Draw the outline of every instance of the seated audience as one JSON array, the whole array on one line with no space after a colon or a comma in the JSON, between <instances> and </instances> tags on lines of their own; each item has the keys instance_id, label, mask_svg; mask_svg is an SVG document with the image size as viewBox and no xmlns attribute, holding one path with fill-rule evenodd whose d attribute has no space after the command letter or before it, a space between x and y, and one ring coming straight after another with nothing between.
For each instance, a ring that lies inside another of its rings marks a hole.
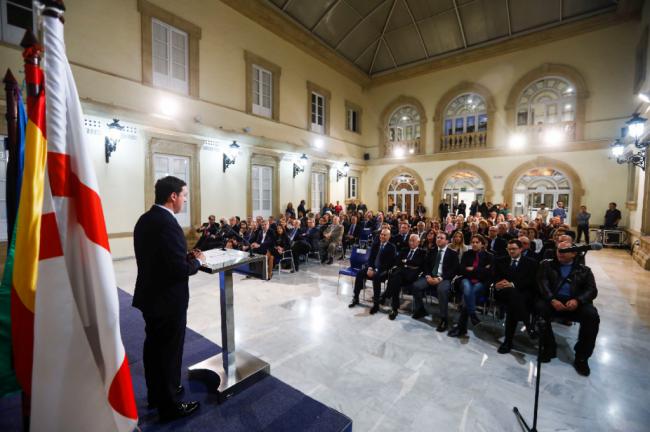
<instances>
[{"instance_id":1,"label":"seated audience","mask_svg":"<svg viewBox=\"0 0 650 432\"><path fill-rule=\"evenodd\" d=\"M505 307L506 313L505 338L498 350L499 353L504 354L510 352L512 345L517 323L522 321L530 335L535 335L530 321L530 317L536 296L537 289L536 282L537 262L529 258L522 256L522 245L520 241L514 239L509 241L507 249L509 256L497 258L494 265L494 279L495 297L499 303Z\"/></svg>"},{"instance_id":2,"label":"seated audience","mask_svg":"<svg viewBox=\"0 0 650 432\"><path fill-rule=\"evenodd\" d=\"M322 239L320 242L320 257L322 263L332 264L335 252L337 246L341 245L344 230L342 224L341 226L339 216L334 216L332 220L332 224L328 225L323 232Z\"/></svg>"},{"instance_id":3,"label":"seated audience","mask_svg":"<svg viewBox=\"0 0 650 432\"><path fill-rule=\"evenodd\" d=\"M201 233L201 236L196 244L195 243L194 249L198 249L203 251L211 249L218 247L218 241L217 237L219 229L219 225L216 221L216 217L213 215L209 215L207 223L203 223L196 231L197 233Z\"/></svg>"},{"instance_id":4,"label":"seated audience","mask_svg":"<svg viewBox=\"0 0 650 432\"><path fill-rule=\"evenodd\" d=\"M388 281L385 297L391 299L391 311L389 314L389 319L394 320L398 314L400 299L400 292L402 288L411 284L417 280L425 269L425 265L427 261L427 253L423 250L419 248L419 238L417 234L410 234L408 242L408 247L400 251L396 261L396 265L391 272Z\"/></svg>"},{"instance_id":5,"label":"seated audience","mask_svg":"<svg viewBox=\"0 0 650 432\"><path fill-rule=\"evenodd\" d=\"M391 242L395 245L398 254L401 250L409 248L409 242L410 225L406 222L402 222L399 227L399 233L395 235L391 238Z\"/></svg>"},{"instance_id":6,"label":"seated audience","mask_svg":"<svg viewBox=\"0 0 650 432\"><path fill-rule=\"evenodd\" d=\"M449 248L457 252L459 259L459 263L462 258L463 254L470 248L464 243L464 233L460 230L456 230L453 234L451 238L451 242L449 244Z\"/></svg>"},{"instance_id":7,"label":"seated audience","mask_svg":"<svg viewBox=\"0 0 650 432\"><path fill-rule=\"evenodd\" d=\"M318 228L316 227L314 218L312 217L307 220L307 228L304 230L300 230L297 234L292 245L292 252L294 263L294 267L298 272L300 263L299 257L302 255L306 255L310 252L319 250L320 232Z\"/></svg>"},{"instance_id":8,"label":"seated audience","mask_svg":"<svg viewBox=\"0 0 650 432\"><path fill-rule=\"evenodd\" d=\"M413 319L418 319L423 317L427 314L422 301L425 290L429 287L435 288L433 294L437 296L439 304L440 316L440 321L436 330L440 332L446 331L448 327L448 304L449 292L451 288L451 281L456 276L459 264L458 255L456 252L448 248L448 234L444 232L439 232L436 237L436 247L435 254L430 255L426 268L425 275L417 280L412 286L412 290L414 305Z\"/></svg>"},{"instance_id":9,"label":"seated audience","mask_svg":"<svg viewBox=\"0 0 650 432\"><path fill-rule=\"evenodd\" d=\"M349 305L351 308L359 304L359 294L364 287L367 279L371 280L373 284L373 305L370 310L370 314L375 314L379 309L379 304L381 287L381 283L387 279L389 271L394 264L396 253L395 246L389 242L390 238L390 229L383 229L380 233L379 240L372 245L368 261L361 269L358 273L355 280L353 300Z\"/></svg>"}]
</instances>

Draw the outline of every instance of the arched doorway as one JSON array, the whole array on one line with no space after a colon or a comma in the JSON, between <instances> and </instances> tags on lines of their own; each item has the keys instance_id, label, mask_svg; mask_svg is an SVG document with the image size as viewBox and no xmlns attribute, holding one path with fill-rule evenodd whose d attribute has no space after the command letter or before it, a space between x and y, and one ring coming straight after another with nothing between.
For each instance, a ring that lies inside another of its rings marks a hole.
<instances>
[{"instance_id":1,"label":"arched doorway","mask_svg":"<svg viewBox=\"0 0 650 432\"><path fill-rule=\"evenodd\" d=\"M551 210L556 207L558 201L563 202L566 209L567 216L565 223L571 224L571 211L573 210L572 195L572 187L570 179L562 172L550 167L544 167L540 168L533 168L524 173L516 182L514 187L512 208L515 216L525 215L532 219L536 217L541 204L543 203L547 209Z\"/></svg>"},{"instance_id":2,"label":"arched doorway","mask_svg":"<svg viewBox=\"0 0 650 432\"><path fill-rule=\"evenodd\" d=\"M416 179L408 173L401 173L393 178L388 185L387 192L388 211L392 209L394 204L394 211L408 212L411 215L415 214L415 210L419 201L420 193L420 188Z\"/></svg>"},{"instance_id":3,"label":"arched doorway","mask_svg":"<svg viewBox=\"0 0 650 432\"><path fill-rule=\"evenodd\" d=\"M463 170L453 173L447 180L442 191L442 196L454 211L462 200L466 205L468 214L471 203L476 200L480 203L484 201L485 197L485 185L482 178L475 173L469 170Z\"/></svg>"}]
</instances>

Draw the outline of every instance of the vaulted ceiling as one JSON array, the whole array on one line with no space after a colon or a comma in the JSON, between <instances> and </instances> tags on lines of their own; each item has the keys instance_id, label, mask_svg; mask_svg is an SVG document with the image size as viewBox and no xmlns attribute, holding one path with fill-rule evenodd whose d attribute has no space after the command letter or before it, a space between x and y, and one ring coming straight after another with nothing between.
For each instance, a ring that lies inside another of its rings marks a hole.
<instances>
[{"instance_id":1,"label":"vaulted ceiling","mask_svg":"<svg viewBox=\"0 0 650 432\"><path fill-rule=\"evenodd\" d=\"M369 76L387 72L414 63L433 59L516 37L528 33L543 30L569 22L616 10L618 2L614 0L263 0L355 65Z\"/></svg>"}]
</instances>

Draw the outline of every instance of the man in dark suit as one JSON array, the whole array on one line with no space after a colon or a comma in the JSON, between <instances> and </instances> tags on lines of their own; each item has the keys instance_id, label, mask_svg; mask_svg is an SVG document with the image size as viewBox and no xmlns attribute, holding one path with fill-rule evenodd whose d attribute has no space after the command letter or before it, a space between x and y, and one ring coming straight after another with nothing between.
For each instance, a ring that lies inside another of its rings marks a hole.
<instances>
[{"instance_id":1,"label":"man in dark suit","mask_svg":"<svg viewBox=\"0 0 650 432\"><path fill-rule=\"evenodd\" d=\"M292 252L295 270L298 271L300 262L299 259L300 255L307 255L310 251L314 251L318 250L320 237L320 230L315 226L315 222L314 218L309 218L307 221L307 226L305 230L301 229L294 238L294 241L292 245Z\"/></svg>"},{"instance_id":2,"label":"man in dark suit","mask_svg":"<svg viewBox=\"0 0 650 432\"><path fill-rule=\"evenodd\" d=\"M362 267L355 278L354 295L353 299L349 306L351 308L359 304L359 294L364 287L367 278L373 281L373 305L370 310L370 314L375 314L379 309L379 303L381 287L381 282L387 279L389 270L392 268L396 255L395 246L389 242L390 236L390 229L383 229L380 234L379 241L373 244L367 264Z\"/></svg>"},{"instance_id":3,"label":"man in dark suit","mask_svg":"<svg viewBox=\"0 0 650 432\"><path fill-rule=\"evenodd\" d=\"M358 222L358 217L354 214L350 219L350 223L347 227L343 237L343 241L342 244L343 248L343 252L340 259L344 259L347 248L354 244L358 242L361 231L361 226Z\"/></svg>"},{"instance_id":4,"label":"man in dark suit","mask_svg":"<svg viewBox=\"0 0 650 432\"><path fill-rule=\"evenodd\" d=\"M406 222L401 222L399 228L398 234L394 235L390 240L395 246L398 253L405 249L409 249L409 241L410 225Z\"/></svg>"},{"instance_id":5,"label":"man in dark suit","mask_svg":"<svg viewBox=\"0 0 650 432\"><path fill-rule=\"evenodd\" d=\"M258 234L258 236L255 240L251 245L253 252L259 254L264 255L268 252L273 250L275 246L275 236L274 231L270 228L271 224L268 220L264 220L262 224L262 230Z\"/></svg>"},{"instance_id":6,"label":"man in dark suit","mask_svg":"<svg viewBox=\"0 0 650 432\"><path fill-rule=\"evenodd\" d=\"M184 232L173 215L181 211L187 199L187 188L185 182L175 177L168 176L157 181L155 188L155 205L140 217L134 228L134 246L138 270L133 301L133 306L141 310L146 324L143 358L149 405L158 409L162 421L190 415L199 408L199 402L176 402L175 395L181 391L180 375L189 293L188 280L190 275L195 274L206 257L198 249L188 254Z\"/></svg>"},{"instance_id":7,"label":"man in dark suit","mask_svg":"<svg viewBox=\"0 0 650 432\"><path fill-rule=\"evenodd\" d=\"M202 226L195 231L201 234L200 238L197 242L194 248L202 250L207 250L218 247L217 237L219 229L219 225L216 221L216 217L213 215L208 216L208 222L201 225Z\"/></svg>"},{"instance_id":8,"label":"man in dark suit","mask_svg":"<svg viewBox=\"0 0 650 432\"><path fill-rule=\"evenodd\" d=\"M499 257L507 255L506 247L507 249L507 242L505 239L498 235L498 228L495 226L490 226L488 232L487 246L487 250L492 253L495 257Z\"/></svg>"},{"instance_id":9,"label":"man in dark suit","mask_svg":"<svg viewBox=\"0 0 650 432\"><path fill-rule=\"evenodd\" d=\"M420 240L418 234L409 234L408 248L402 249L399 254L396 261L396 265L391 272L388 281L385 297L391 299L391 311L389 314L389 319L394 320L398 314L400 299L400 292L403 286L407 286L415 282L424 271L427 260L427 253L423 249L419 249Z\"/></svg>"},{"instance_id":10,"label":"man in dark suit","mask_svg":"<svg viewBox=\"0 0 650 432\"><path fill-rule=\"evenodd\" d=\"M430 255L430 259L426 266L426 274L415 282L412 286L414 307L413 319L419 319L427 315L422 300L426 287L434 287L434 295L438 296L440 315L440 322L436 329L437 331L442 332L446 331L448 327L448 302L452 279L457 275L459 263L458 253L448 247L449 238L447 232L439 232L436 237L436 251Z\"/></svg>"},{"instance_id":11,"label":"man in dark suit","mask_svg":"<svg viewBox=\"0 0 650 432\"><path fill-rule=\"evenodd\" d=\"M496 258L494 268L495 299L506 308L505 340L498 349L499 353L504 354L510 352L512 345L517 323L521 320L525 325L529 335L533 335L533 329L531 325L530 318L537 292L536 276L538 264L535 260L522 255L522 244L517 238L509 241L507 248L508 256Z\"/></svg>"}]
</instances>

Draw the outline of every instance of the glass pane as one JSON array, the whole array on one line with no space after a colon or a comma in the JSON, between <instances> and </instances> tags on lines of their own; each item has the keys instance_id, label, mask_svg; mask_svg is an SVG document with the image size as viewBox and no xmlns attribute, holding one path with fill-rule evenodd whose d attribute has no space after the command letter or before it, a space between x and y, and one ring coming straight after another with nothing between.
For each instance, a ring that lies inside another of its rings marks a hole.
<instances>
[{"instance_id":1,"label":"glass pane","mask_svg":"<svg viewBox=\"0 0 650 432\"><path fill-rule=\"evenodd\" d=\"M159 41L154 41L153 45L153 49L152 53L154 58L158 58L163 59L166 61L168 57L167 47L166 43Z\"/></svg>"},{"instance_id":2,"label":"glass pane","mask_svg":"<svg viewBox=\"0 0 650 432\"><path fill-rule=\"evenodd\" d=\"M488 120L487 114L482 114L478 116L480 117L479 118L478 123L479 121L478 129L479 131L483 131L487 130L487 126Z\"/></svg>"},{"instance_id":3,"label":"glass pane","mask_svg":"<svg viewBox=\"0 0 650 432\"><path fill-rule=\"evenodd\" d=\"M184 50L180 50L176 48L172 48L172 61L180 65L185 66L186 62L185 61L185 52Z\"/></svg>"},{"instance_id":4,"label":"glass pane","mask_svg":"<svg viewBox=\"0 0 650 432\"><path fill-rule=\"evenodd\" d=\"M172 77L179 80L184 81L186 80L185 69L184 65L179 65L175 63L172 66Z\"/></svg>"},{"instance_id":5,"label":"glass pane","mask_svg":"<svg viewBox=\"0 0 650 432\"><path fill-rule=\"evenodd\" d=\"M452 119L448 119L446 120L445 121L444 133L445 135L449 135L453 134Z\"/></svg>"},{"instance_id":6,"label":"glass pane","mask_svg":"<svg viewBox=\"0 0 650 432\"><path fill-rule=\"evenodd\" d=\"M464 118L457 118L455 121L455 133L458 134L462 134L464 131Z\"/></svg>"},{"instance_id":7,"label":"glass pane","mask_svg":"<svg viewBox=\"0 0 650 432\"><path fill-rule=\"evenodd\" d=\"M153 37L154 41L159 41L165 44L165 47L167 44L168 30L166 27L159 23L154 21L152 24Z\"/></svg>"},{"instance_id":8,"label":"glass pane","mask_svg":"<svg viewBox=\"0 0 650 432\"><path fill-rule=\"evenodd\" d=\"M517 125L519 126L523 126L528 124L528 112L526 111L522 111L517 113Z\"/></svg>"},{"instance_id":9,"label":"glass pane","mask_svg":"<svg viewBox=\"0 0 650 432\"><path fill-rule=\"evenodd\" d=\"M475 125L476 117L474 116L469 116L471 117L467 117L467 127L466 131L469 133L474 132L475 130Z\"/></svg>"},{"instance_id":10,"label":"glass pane","mask_svg":"<svg viewBox=\"0 0 650 432\"><path fill-rule=\"evenodd\" d=\"M185 35L181 33L172 30L171 35L172 48L184 52L185 50Z\"/></svg>"}]
</instances>

